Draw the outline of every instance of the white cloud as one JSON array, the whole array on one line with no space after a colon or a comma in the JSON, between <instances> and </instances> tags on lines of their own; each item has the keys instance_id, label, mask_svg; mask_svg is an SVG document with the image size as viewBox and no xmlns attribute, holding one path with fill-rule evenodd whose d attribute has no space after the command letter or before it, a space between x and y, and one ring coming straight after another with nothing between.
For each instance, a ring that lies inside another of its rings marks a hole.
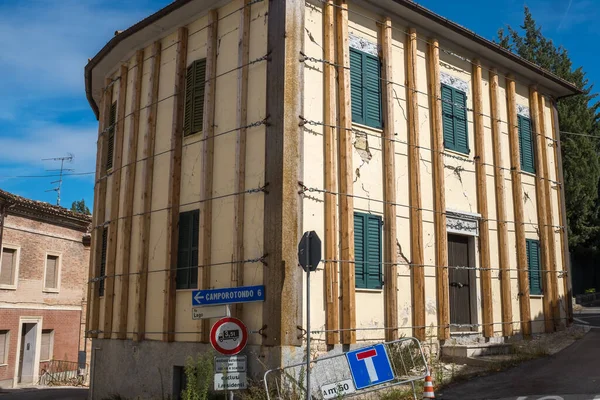
<instances>
[{"instance_id":1,"label":"white cloud","mask_svg":"<svg viewBox=\"0 0 600 400\"><path fill-rule=\"evenodd\" d=\"M3 167L18 170L20 165L28 170L32 168L38 171L43 168L48 169L55 169L60 167L59 163L48 162L41 159L66 156L70 153L74 155L74 161L65 168L72 168L79 172L87 172L94 171L95 167L97 127L85 126L80 127L68 125L39 123L34 123L18 135L14 135L10 137L0 137L0 158ZM2 171L2 175L7 176L6 171Z\"/></svg>"},{"instance_id":2,"label":"white cloud","mask_svg":"<svg viewBox=\"0 0 600 400\"><path fill-rule=\"evenodd\" d=\"M0 119L12 120L27 112L31 101L49 97L60 98L70 97L84 99L84 68L88 61L113 35L115 30L127 28L148 14L152 11L132 8L129 4L113 3L111 8L101 1L62 0L58 1L32 0L33 1L8 3L0 2L0 74L4 77L0 83Z\"/></svg>"}]
</instances>

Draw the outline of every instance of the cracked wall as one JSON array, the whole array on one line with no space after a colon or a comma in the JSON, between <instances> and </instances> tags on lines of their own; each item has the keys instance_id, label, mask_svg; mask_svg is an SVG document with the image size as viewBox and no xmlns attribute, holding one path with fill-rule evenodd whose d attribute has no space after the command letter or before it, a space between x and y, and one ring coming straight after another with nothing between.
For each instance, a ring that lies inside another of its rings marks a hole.
<instances>
[{"instance_id":1,"label":"cracked wall","mask_svg":"<svg viewBox=\"0 0 600 400\"><path fill-rule=\"evenodd\" d=\"M156 127L155 154L154 165L151 218L146 331L159 332L163 330L164 287L165 283L168 192L171 149L170 137L173 125L174 89L176 49L176 32L162 38L156 37L162 44L158 97ZM232 1L218 9L219 19L217 37L218 51L216 67L216 87L215 134L237 129L237 69L239 64L238 53L240 13L240 1ZM141 248L139 241L141 216L137 215L143 211L143 164L139 161L143 159L144 137L147 133L146 111L142 111L140 117L136 164L131 245L125 249L123 236L125 191L120 192L118 248L115 269L116 275L124 271L121 261L122 251L131 252L130 272L139 271L138 254ZM181 212L199 209L202 172L202 133L197 133L183 138L181 182ZM231 262L234 231L234 218L233 195L213 200L212 263ZM235 193L235 154L237 130L214 138L214 156L213 197ZM244 245L246 259L263 256L263 194L245 194ZM264 185L265 133L263 125L247 129L246 164L246 189L256 188ZM249 66L247 123L263 120L266 116L266 63L262 62ZM265 55L267 51L267 24L264 18L268 5L263 2L251 5L249 59L253 60ZM207 15L198 18L187 25L189 31L187 63L206 57ZM175 332L193 332L198 330L198 323L191 319L191 290L176 291L176 311ZM152 44L144 49L143 72L140 97L142 110L148 105ZM244 306L242 318L251 329L262 327L262 303L253 303ZM230 265L212 268L210 287L230 287L232 274ZM134 331L137 275L130 275L127 332ZM262 285L263 268L262 264L244 264L244 285ZM127 152L131 118L126 118L124 124L124 141L123 164L130 163ZM133 67L127 78L126 111L130 112L133 95ZM196 341L197 334L176 334L175 341ZM118 328L120 308L115 301L113 327ZM101 298L99 327L103 328L105 299ZM119 277L115 281L115 300L121 296L121 281ZM146 334L148 340L162 340L162 334ZM110 194L106 198L106 216L110 215L111 198ZM119 97L119 85L113 85L113 102ZM112 175L108 178L107 190L109 194L115 182ZM254 335L249 338L249 344L260 343L260 336ZM134 67L136 62L134 54L127 62ZM121 177L121 187L125 179L126 166Z\"/></svg>"},{"instance_id":2,"label":"cracked wall","mask_svg":"<svg viewBox=\"0 0 600 400\"><path fill-rule=\"evenodd\" d=\"M393 93L395 155L397 210L397 252L400 264L397 268L399 320L401 326L411 326L411 290L410 267L406 265L411 262L408 177L410 172L407 154L408 129L405 60L404 50L408 28L403 22L394 20L392 57L394 80ZM434 209L433 174L431 143L431 118L426 56L427 46L423 40L417 40L418 125L420 145L419 158L423 223L423 238L425 270L426 325L437 324L436 291L436 269L428 266L435 264L434 214L429 210ZM443 157L444 167L446 205L448 209L470 213L478 213L477 190L474 159L475 154L473 100L472 64L466 59L460 59L440 51L440 70L467 85L469 155L446 151L447 157ZM383 216L383 192L382 153L381 130L354 124L356 131L352 133L353 168L352 173L355 211ZM323 129L319 126L305 126L304 184L309 187L323 188ZM305 119L316 121L322 121L323 66L321 62L306 61L305 102ZM379 16L351 3L349 21L349 34L358 42L370 44L370 49L380 42L379 28L373 20L380 20ZM356 290L356 319L358 328L375 326L373 321L384 323L383 292ZM319 3L307 2L305 42L305 55L323 60L322 8ZM485 166L489 216L491 268L499 268L494 169L490 166ZM491 129L489 66L483 62L482 91L485 162L490 164L494 163ZM316 229L319 235L323 234L323 194L311 192L304 195L304 230ZM506 88L505 79L500 76L499 87L500 136L502 155L501 166L510 170L510 160L507 119ZM320 309L311 318L312 326L325 327L325 304L323 296L324 275L320 270L312 277ZM529 199L525 203L525 221L535 224L537 220L534 182L532 177L523 176L523 191L529 193ZM495 270L492 274L492 303L494 323L501 321L500 282ZM505 192L506 221L514 221L510 172L506 169L503 173ZM516 261L514 224L508 223L509 268L516 269ZM518 320L517 279L516 271L510 271L513 320ZM477 270L475 295L479 306L474 323L482 323L481 306L480 274ZM517 85L517 103L524 106L529 104L527 86ZM357 331L357 340L383 338L383 333L375 331ZM474 239L471 258L475 267L479 267L479 241ZM531 298L532 315L540 315L541 299ZM559 217L557 196L552 199L555 220ZM534 226L528 225L527 238L537 238ZM545 114L547 128L551 126L549 105ZM493 329L498 335L502 329L498 323ZM411 336L411 331L407 329L400 332ZM444 43L444 48L450 48L452 44Z\"/></svg>"}]
</instances>

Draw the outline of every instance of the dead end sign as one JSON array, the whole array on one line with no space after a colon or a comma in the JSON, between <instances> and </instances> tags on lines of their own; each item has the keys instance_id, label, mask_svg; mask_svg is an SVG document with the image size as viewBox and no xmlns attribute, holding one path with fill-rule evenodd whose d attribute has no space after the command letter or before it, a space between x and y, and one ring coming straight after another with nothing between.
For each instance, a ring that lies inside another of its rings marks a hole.
<instances>
[{"instance_id":1,"label":"dead end sign","mask_svg":"<svg viewBox=\"0 0 600 400\"><path fill-rule=\"evenodd\" d=\"M230 317L226 317L217 321L212 327L210 334L210 340L214 349L220 353L226 355L235 355L242 351L246 345L248 338L248 332L246 327L242 321L236 318Z\"/></svg>"}]
</instances>

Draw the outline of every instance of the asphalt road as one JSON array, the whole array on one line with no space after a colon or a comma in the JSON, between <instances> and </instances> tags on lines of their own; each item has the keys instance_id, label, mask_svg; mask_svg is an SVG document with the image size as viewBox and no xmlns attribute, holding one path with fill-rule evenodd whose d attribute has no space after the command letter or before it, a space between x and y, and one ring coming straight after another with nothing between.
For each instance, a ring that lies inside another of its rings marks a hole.
<instances>
[{"instance_id":1,"label":"asphalt road","mask_svg":"<svg viewBox=\"0 0 600 400\"><path fill-rule=\"evenodd\" d=\"M560 352L551 356L526 362L512 369L488 376L472 379L466 382L453 385L436 394L440 399L447 400L587 400L600 400L600 308L575 314L575 323L591 325L592 329L582 338Z\"/></svg>"},{"instance_id":2,"label":"asphalt road","mask_svg":"<svg viewBox=\"0 0 600 400\"><path fill-rule=\"evenodd\" d=\"M22 389L8 389L4 391L0 391L0 400L86 400L88 395L88 388L24 388Z\"/></svg>"}]
</instances>

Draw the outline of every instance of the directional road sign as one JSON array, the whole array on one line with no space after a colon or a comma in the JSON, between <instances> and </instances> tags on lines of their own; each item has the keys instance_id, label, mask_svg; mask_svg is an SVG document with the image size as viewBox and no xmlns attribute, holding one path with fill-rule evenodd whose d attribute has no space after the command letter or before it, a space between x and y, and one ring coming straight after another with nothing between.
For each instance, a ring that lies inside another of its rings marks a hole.
<instances>
[{"instance_id":1,"label":"directional road sign","mask_svg":"<svg viewBox=\"0 0 600 400\"><path fill-rule=\"evenodd\" d=\"M356 389L358 390L377 385L390 381L394 379L394 375L384 344L378 344L373 346L363 348L349 352L346 355L352 375Z\"/></svg>"},{"instance_id":2,"label":"directional road sign","mask_svg":"<svg viewBox=\"0 0 600 400\"><path fill-rule=\"evenodd\" d=\"M192 306L194 306L226 304L265 301L265 294L264 285L252 286L214 289L210 290L194 290L192 293Z\"/></svg>"},{"instance_id":3,"label":"directional road sign","mask_svg":"<svg viewBox=\"0 0 600 400\"><path fill-rule=\"evenodd\" d=\"M230 316L229 309L229 305L218 305L216 306L212 306L192 307L192 319L195 320L218 318Z\"/></svg>"}]
</instances>

